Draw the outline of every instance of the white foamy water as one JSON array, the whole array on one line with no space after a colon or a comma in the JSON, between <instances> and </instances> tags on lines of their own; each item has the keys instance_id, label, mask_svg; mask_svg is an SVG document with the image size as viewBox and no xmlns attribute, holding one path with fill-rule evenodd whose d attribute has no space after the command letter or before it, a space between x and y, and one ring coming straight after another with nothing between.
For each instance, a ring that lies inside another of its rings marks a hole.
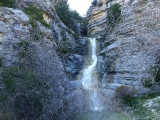
<instances>
[{"instance_id":1,"label":"white foamy water","mask_svg":"<svg viewBox=\"0 0 160 120\"><path fill-rule=\"evenodd\" d=\"M91 52L91 64L84 69L82 79L82 84L84 88L87 92L89 94L89 98L87 99L89 99L90 109L94 111L98 111L102 110L102 109L99 98L98 93L98 91L96 87L98 84L98 82L94 73L94 71L96 67L97 62L96 47L96 40L97 39L93 38L88 39L90 40Z\"/></svg>"},{"instance_id":2,"label":"white foamy water","mask_svg":"<svg viewBox=\"0 0 160 120\"><path fill-rule=\"evenodd\" d=\"M85 70L83 72L82 80L82 84L85 89L92 89L93 85L93 76L94 78L93 73L94 69L97 63L96 47L96 40L97 39L93 38L88 39L90 40L92 53L92 61L91 65L87 66Z\"/></svg>"}]
</instances>

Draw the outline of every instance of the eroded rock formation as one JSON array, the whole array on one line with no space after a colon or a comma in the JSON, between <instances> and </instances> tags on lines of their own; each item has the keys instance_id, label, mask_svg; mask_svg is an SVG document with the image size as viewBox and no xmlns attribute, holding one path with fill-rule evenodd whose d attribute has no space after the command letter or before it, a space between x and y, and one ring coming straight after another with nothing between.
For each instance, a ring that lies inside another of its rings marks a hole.
<instances>
[{"instance_id":1,"label":"eroded rock formation","mask_svg":"<svg viewBox=\"0 0 160 120\"><path fill-rule=\"evenodd\" d=\"M108 2L100 7L98 5L92 6L88 12L90 26L89 24L89 34L92 36L96 36L99 40L101 44L101 50L99 57L99 66L98 64L99 73L101 73L101 81L106 88L111 89L115 89L119 86L123 85L127 85L131 87L135 87L140 93L155 90L156 86L159 84L155 82L156 71L159 64L159 50L160 46L159 35L160 34L159 27L159 22L160 24L159 17L160 17L159 10L160 10L159 6L159 1L150 1L152 0L145 1L141 0L119 1L114 0L110 2L106 0L102 0L98 1L103 3ZM121 15L122 13L121 20L110 32L106 30L107 24L105 23L106 19L107 9L109 5L115 3L121 4ZM144 79L147 79L155 84L150 88L146 87L143 82ZM103 36L105 39L102 40Z\"/></svg>"}]
</instances>

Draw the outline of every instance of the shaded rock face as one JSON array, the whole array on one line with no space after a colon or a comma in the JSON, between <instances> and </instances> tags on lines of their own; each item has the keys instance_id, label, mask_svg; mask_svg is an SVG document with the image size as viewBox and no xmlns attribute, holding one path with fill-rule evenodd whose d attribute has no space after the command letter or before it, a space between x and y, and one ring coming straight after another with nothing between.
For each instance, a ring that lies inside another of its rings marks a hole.
<instances>
[{"instance_id":1,"label":"shaded rock face","mask_svg":"<svg viewBox=\"0 0 160 120\"><path fill-rule=\"evenodd\" d=\"M35 0L34 2L29 0L19 1L19 6L22 8L27 7L34 4L38 7L48 15L50 19L51 29L49 29L43 26L37 21L38 27L37 29L33 28L31 24L28 16L22 11L4 7L0 8L0 51L0 60L2 60L2 64L0 67L0 75L3 68L21 65L23 62L31 70L36 73L39 79L43 80L48 82L51 86L50 92L54 94L50 104L46 105L45 113L48 118L46 119L64 120L73 114L81 112L85 107L84 97L83 92L81 89L81 83L75 85L69 81L67 74L66 76L67 67L71 67L71 74L78 74L82 68L81 67L83 64L83 60L82 56L84 52L78 43L76 43L74 37L68 33L70 31L61 21L56 14L54 7L51 0L47 0L43 1L39 0ZM63 57L59 57L57 52L58 44L65 37L69 41L71 41L74 45L78 44L77 45L76 49L78 53L72 53L68 56L69 62L65 63L65 60L62 60ZM20 50L18 44L24 42L22 41L26 41L30 44L29 54L29 56L19 56ZM87 41L83 39L80 45L86 45ZM39 35L38 39L33 38L33 34ZM0 84L0 88L3 88L4 86ZM4 80L1 76L0 80ZM64 34L61 33L62 30Z\"/></svg>"},{"instance_id":2,"label":"shaded rock face","mask_svg":"<svg viewBox=\"0 0 160 120\"><path fill-rule=\"evenodd\" d=\"M81 38L75 42L75 49L74 47L73 52L67 55L63 55L63 53L61 56L64 66L66 73L69 78L69 79L73 80L77 80L80 78L77 78L80 73L84 67L84 63L86 56L87 58L88 52L88 42L85 38Z\"/></svg>"},{"instance_id":3,"label":"shaded rock face","mask_svg":"<svg viewBox=\"0 0 160 120\"><path fill-rule=\"evenodd\" d=\"M160 48L159 39L159 15L160 17L159 10L160 10L159 6L159 1L147 1L147 2L136 0L134 1L129 1L125 4L119 3L123 6L121 7L122 11L122 21L116 25L110 33L105 33L106 37L104 42L102 42L103 46L101 53L100 51L98 66L97 66L100 78L100 80L106 88L111 89L115 89L121 85L127 85L131 87L135 87L140 93L151 91L153 90L154 86L151 87L151 89L146 87L142 84L142 79L146 78L151 79L157 87L158 83L155 83L154 80L156 74L154 66L159 66L159 46ZM94 19L102 21L100 17L95 17L94 14L90 16L90 19ZM98 32L94 31L89 34L95 36ZM99 27L99 26L95 24L95 27ZM93 10L97 8L94 6ZM100 31L104 29L103 26ZM116 2L115 0L111 2Z\"/></svg>"}]
</instances>

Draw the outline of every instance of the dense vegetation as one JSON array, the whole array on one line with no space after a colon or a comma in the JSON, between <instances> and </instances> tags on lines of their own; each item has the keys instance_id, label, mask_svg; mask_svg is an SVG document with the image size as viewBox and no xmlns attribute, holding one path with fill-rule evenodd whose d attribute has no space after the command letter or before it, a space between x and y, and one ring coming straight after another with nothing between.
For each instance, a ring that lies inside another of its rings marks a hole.
<instances>
[{"instance_id":1,"label":"dense vegetation","mask_svg":"<svg viewBox=\"0 0 160 120\"><path fill-rule=\"evenodd\" d=\"M87 29L86 27L88 23L88 21L85 17L81 17L78 13L77 11L73 11L69 9L69 7L66 3L62 2L60 2L56 4L55 7L57 14L64 24L74 31L76 35L77 33L78 35L77 24L78 23L80 23L82 27L81 32L81 33L83 36L87 35Z\"/></svg>"},{"instance_id":2,"label":"dense vegetation","mask_svg":"<svg viewBox=\"0 0 160 120\"><path fill-rule=\"evenodd\" d=\"M19 58L20 64L15 66L2 68L4 69L3 70L2 75L3 79L1 83L2 88L0 90L0 107L1 105L0 114L0 119L7 120L15 119L16 120L20 120L24 119L27 120L40 119L44 117L44 111L46 107L46 105L50 100L52 96L48 91L50 88L48 81L43 80L38 77L37 73L30 69L29 64L33 64L33 63L30 57L37 53L33 52L33 48L31 41L25 40L21 40L23 41L18 42L15 49L19 50L17 54Z\"/></svg>"},{"instance_id":3,"label":"dense vegetation","mask_svg":"<svg viewBox=\"0 0 160 120\"><path fill-rule=\"evenodd\" d=\"M137 97L130 97L124 100L124 103L129 106L130 106L129 113L132 115L130 116L135 116L133 117L137 119L135 120L151 120L156 119L154 120L159 120L160 116L159 111L160 110L159 106L160 101L159 97L160 93L153 93L151 94L145 94L141 96Z\"/></svg>"},{"instance_id":4,"label":"dense vegetation","mask_svg":"<svg viewBox=\"0 0 160 120\"><path fill-rule=\"evenodd\" d=\"M121 5L118 3L114 3L116 4L111 5L107 12L107 24L112 27L114 27L116 23L117 24L120 20L121 12Z\"/></svg>"},{"instance_id":5,"label":"dense vegetation","mask_svg":"<svg viewBox=\"0 0 160 120\"><path fill-rule=\"evenodd\" d=\"M5 87L0 91L0 104L3 104L3 106L1 106L1 110L3 110L3 115L1 116L0 114L0 119L3 118L7 120L8 119L14 118L18 120L23 119L37 119L41 116L43 115L44 110L44 106L49 99L49 96L46 91L47 91L49 87L45 82L38 79L36 75L28 69L23 66L19 66L15 67L5 68L3 72L3 83Z\"/></svg>"},{"instance_id":6,"label":"dense vegetation","mask_svg":"<svg viewBox=\"0 0 160 120\"><path fill-rule=\"evenodd\" d=\"M15 8L15 0L0 0L0 6L6 7Z\"/></svg>"},{"instance_id":7,"label":"dense vegetation","mask_svg":"<svg viewBox=\"0 0 160 120\"><path fill-rule=\"evenodd\" d=\"M30 15L32 19L31 18L30 22L32 26L32 27L36 27L37 25L35 20L39 21L41 24L49 28L51 26L45 22L47 21L44 20L42 11L38 8L34 6L31 6L27 8L23 11L27 14Z\"/></svg>"}]
</instances>

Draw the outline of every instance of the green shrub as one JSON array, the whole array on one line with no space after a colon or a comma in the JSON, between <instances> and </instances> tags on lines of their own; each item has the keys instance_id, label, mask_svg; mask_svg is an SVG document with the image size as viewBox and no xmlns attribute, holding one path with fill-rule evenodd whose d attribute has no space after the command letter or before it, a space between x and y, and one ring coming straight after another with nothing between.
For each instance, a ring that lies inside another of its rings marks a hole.
<instances>
[{"instance_id":1,"label":"green shrub","mask_svg":"<svg viewBox=\"0 0 160 120\"><path fill-rule=\"evenodd\" d=\"M15 0L0 0L0 7L6 7L15 8Z\"/></svg>"},{"instance_id":2,"label":"green shrub","mask_svg":"<svg viewBox=\"0 0 160 120\"><path fill-rule=\"evenodd\" d=\"M20 58L29 58L30 57L32 52L31 51L30 46L31 48L31 42L27 40L23 40L18 43L17 44L19 51L18 55L19 55Z\"/></svg>"},{"instance_id":3,"label":"green shrub","mask_svg":"<svg viewBox=\"0 0 160 120\"><path fill-rule=\"evenodd\" d=\"M49 101L50 95L47 91L48 91L50 87L49 86L45 81L41 80L39 80L35 73L24 67L20 66L19 67L15 67L5 68L2 74L5 87L0 91L0 95L2 95L0 98L0 100L3 100L6 105L11 107L9 107L8 111L12 112L9 114L15 119L19 120L24 119L39 119L39 117L43 115L44 111L44 105Z\"/></svg>"},{"instance_id":4,"label":"green shrub","mask_svg":"<svg viewBox=\"0 0 160 120\"><path fill-rule=\"evenodd\" d=\"M28 40L23 40L17 43L18 47L19 47L25 50L25 51L28 50L31 44Z\"/></svg>"},{"instance_id":5,"label":"green shrub","mask_svg":"<svg viewBox=\"0 0 160 120\"><path fill-rule=\"evenodd\" d=\"M156 76L154 81L156 82L160 82L160 69L158 69Z\"/></svg>"},{"instance_id":6,"label":"green shrub","mask_svg":"<svg viewBox=\"0 0 160 120\"><path fill-rule=\"evenodd\" d=\"M44 20L42 20L40 21L42 25L47 26L45 27L50 28L50 25Z\"/></svg>"},{"instance_id":7,"label":"green shrub","mask_svg":"<svg viewBox=\"0 0 160 120\"><path fill-rule=\"evenodd\" d=\"M139 104L138 98L132 97L127 97L129 98L125 99L124 103L132 107L134 107Z\"/></svg>"},{"instance_id":8,"label":"green shrub","mask_svg":"<svg viewBox=\"0 0 160 120\"><path fill-rule=\"evenodd\" d=\"M116 4L111 5L107 12L107 24L112 26L113 28L114 25L120 21L121 11L121 5L118 3L114 3Z\"/></svg>"},{"instance_id":9,"label":"green shrub","mask_svg":"<svg viewBox=\"0 0 160 120\"><path fill-rule=\"evenodd\" d=\"M128 105L131 108L129 112L134 116L138 119L136 120L153 120L154 118L158 118L154 116L156 115L154 115L152 110L156 111L157 114L159 110L159 109L160 108L156 109L153 107L151 107L151 108L144 105L144 103L147 103L145 102L149 103L149 101L153 101L151 100L159 96L160 94L160 93L151 93L149 94L145 94L135 97L130 97L124 100L124 103Z\"/></svg>"},{"instance_id":10,"label":"green shrub","mask_svg":"<svg viewBox=\"0 0 160 120\"><path fill-rule=\"evenodd\" d=\"M30 22L33 27L37 27L37 24L35 20L39 21L41 24L49 28L50 28L50 25L45 21L44 20L42 11L38 8L34 6L29 6L28 8L24 9L24 12L29 15L30 15L32 19L31 18Z\"/></svg>"},{"instance_id":11,"label":"green shrub","mask_svg":"<svg viewBox=\"0 0 160 120\"><path fill-rule=\"evenodd\" d=\"M137 91L136 90L134 87L131 88L125 85L121 85L121 86L117 88L115 94L116 92L116 97L122 99L126 99L130 97L135 95Z\"/></svg>"},{"instance_id":12,"label":"green shrub","mask_svg":"<svg viewBox=\"0 0 160 120\"><path fill-rule=\"evenodd\" d=\"M4 82L7 89L10 90L12 91L10 92L15 92L15 87L16 83L15 80L7 76L2 77L4 78Z\"/></svg>"},{"instance_id":13,"label":"green shrub","mask_svg":"<svg viewBox=\"0 0 160 120\"><path fill-rule=\"evenodd\" d=\"M57 14L64 24L68 26L68 27L72 24L74 23L72 19L72 17L71 13L69 9L69 6L63 2L60 2L56 4L55 7Z\"/></svg>"},{"instance_id":14,"label":"green shrub","mask_svg":"<svg viewBox=\"0 0 160 120\"><path fill-rule=\"evenodd\" d=\"M97 4L97 0L94 0L92 3L93 6L96 6Z\"/></svg>"},{"instance_id":15,"label":"green shrub","mask_svg":"<svg viewBox=\"0 0 160 120\"><path fill-rule=\"evenodd\" d=\"M152 79L150 78L142 78L141 82L143 86L143 87L147 87L148 88L152 87L153 83Z\"/></svg>"},{"instance_id":16,"label":"green shrub","mask_svg":"<svg viewBox=\"0 0 160 120\"><path fill-rule=\"evenodd\" d=\"M98 7L104 6L103 5L102 1L101 3L98 3Z\"/></svg>"},{"instance_id":17,"label":"green shrub","mask_svg":"<svg viewBox=\"0 0 160 120\"><path fill-rule=\"evenodd\" d=\"M59 17L63 23L67 26L69 26L67 27L71 29L77 34L78 34L77 25L75 24L80 23L81 23L82 27L83 26L81 30L82 35L84 35L85 37L86 33L86 29L87 31L86 26L88 25L88 21L87 18L83 17L80 16L77 11L73 10L75 11L70 10L68 5L63 2L60 2L55 5L56 12Z\"/></svg>"},{"instance_id":18,"label":"green shrub","mask_svg":"<svg viewBox=\"0 0 160 120\"><path fill-rule=\"evenodd\" d=\"M30 18L30 23L34 29L35 28L39 26L38 25L35 19Z\"/></svg>"},{"instance_id":19,"label":"green shrub","mask_svg":"<svg viewBox=\"0 0 160 120\"><path fill-rule=\"evenodd\" d=\"M104 52L99 54L101 56L105 56L107 54Z\"/></svg>"},{"instance_id":20,"label":"green shrub","mask_svg":"<svg viewBox=\"0 0 160 120\"><path fill-rule=\"evenodd\" d=\"M72 52L73 46L72 48L72 43L68 41L63 41L58 45L57 50L58 52L66 54Z\"/></svg>"},{"instance_id":21,"label":"green shrub","mask_svg":"<svg viewBox=\"0 0 160 120\"><path fill-rule=\"evenodd\" d=\"M111 44L109 42L105 42L104 45L105 48L109 46Z\"/></svg>"}]
</instances>

